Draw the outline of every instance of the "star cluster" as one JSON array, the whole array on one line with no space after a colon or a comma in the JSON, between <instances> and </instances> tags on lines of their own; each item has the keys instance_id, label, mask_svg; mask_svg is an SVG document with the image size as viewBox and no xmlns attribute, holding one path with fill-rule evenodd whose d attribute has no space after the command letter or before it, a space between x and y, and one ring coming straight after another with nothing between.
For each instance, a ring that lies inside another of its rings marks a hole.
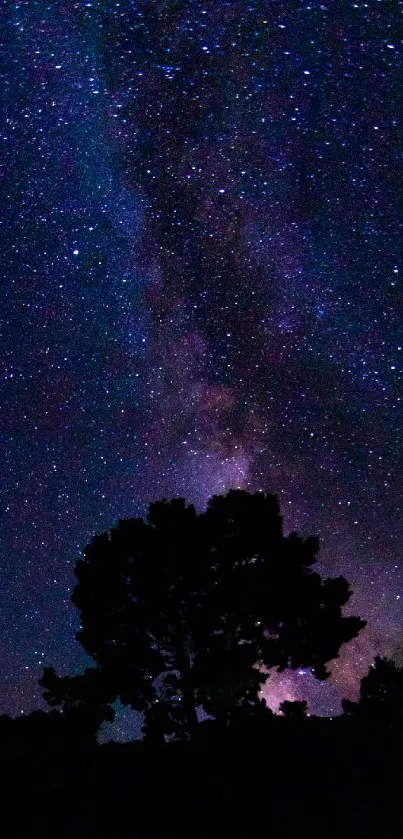
<instances>
[{"instance_id":1,"label":"star cluster","mask_svg":"<svg viewBox=\"0 0 403 839\"><path fill-rule=\"evenodd\" d=\"M331 682L319 685L305 672L275 677L265 690L270 703L309 695L313 711L337 713L342 695L353 695L374 654L400 655L402 630L401 501L403 356L401 262L401 44L397 30L402 4L376 0L365 2L169 0L94 0L90 2L17 0L0 7L2 111L1 221L0 234L2 286L0 423L2 468L0 478L2 557L0 572L1 670L1 712L18 713L38 706L41 697L36 682L45 663L66 670L80 667L84 658L74 641L77 619L70 601L75 558L92 534L109 528L118 518L143 512L149 500L181 494L201 507L212 494L237 486L279 493L286 531L317 532L322 542L321 571L346 575L354 589L351 610L369 620L368 629L340 655Z\"/></svg>"}]
</instances>

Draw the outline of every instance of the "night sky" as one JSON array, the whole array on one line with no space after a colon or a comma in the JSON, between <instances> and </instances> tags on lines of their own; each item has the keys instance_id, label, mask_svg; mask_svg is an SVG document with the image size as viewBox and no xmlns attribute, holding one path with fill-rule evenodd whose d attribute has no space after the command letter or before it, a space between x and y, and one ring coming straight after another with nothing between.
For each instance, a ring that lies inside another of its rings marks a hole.
<instances>
[{"instance_id":1,"label":"night sky","mask_svg":"<svg viewBox=\"0 0 403 839\"><path fill-rule=\"evenodd\" d=\"M119 518L143 513L148 500L181 495L202 509L210 495L235 487L266 490L280 495L285 530L321 536L321 573L347 575L355 592L348 610L370 621L358 640L346 646L326 685L301 671L274 678L265 693L274 706L283 698L310 698L312 712L338 713L342 696L351 696L376 653L402 658L403 615L401 475L402 459L403 307L401 261L402 54L398 25L403 4L393 0L298 2L92 0L88 1L3 0L0 6L1 119L0 502L0 713L20 714L42 704L37 680L45 664L76 673L87 662L74 639L79 617L70 601L75 560L92 535L110 528Z\"/></svg>"}]
</instances>

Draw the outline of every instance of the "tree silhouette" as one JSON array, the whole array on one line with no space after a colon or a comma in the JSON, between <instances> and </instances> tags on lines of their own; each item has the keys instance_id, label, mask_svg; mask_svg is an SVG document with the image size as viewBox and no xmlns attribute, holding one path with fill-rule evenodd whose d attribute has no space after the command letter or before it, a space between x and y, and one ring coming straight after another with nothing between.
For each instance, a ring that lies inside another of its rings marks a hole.
<instances>
[{"instance_id":1,"label":"tree silhouette","mask_svg":"<svg viewBox=\"0 0 403 839\"><path fill-rule=\"evenodd\" d=\"M307 703L305 700L301 701L293 701L285 700L280 704L279 709L282 714L289 719L295 719L297 720L302 719L307 716Z\"/></svg>"},{"instance_id":2,"label":"tree silhouette","mask_svg":"<svg viewBox=\"0 0 403 839\"><path fill-rule=\"evenodd\" d=\"M147 736L159 738L161 734L192 737L198 724L197 710L199 706L226 725L242 708L245 713L262 712L258 692L266 676L261 669L309 666L320 680L328 677L327 662L337 656L341 644L356 636L366 623L357 617L343 617L341 611L351 594L347 581L342 577L324 580L311 569L319 549L317 538L302 539L294 533L285 538L276 496L232 490L227 495L212 497L204 513L199 514L182 499L151 503L147 518L123 520L109 533L94 537L75 566L77 581L72 600L81 612L81 628L77 637L96 664L96 671L75 679L73 688L54 674L43 679L49 694L51 680L54 704L82 695L86 702L91 691L87 682L98 679L102 707L118 696L121 702L145 713Z\"/></svg>"},{"instance_id":3,"label":"tree silhouette","mask_svg":"<svg viewBox=\"0 0 403 839\"><path fill-rule=\"evenodd\" d=\"M45 688L44 697L51 707L61 707L66 723L77 730L82 731L83 735L91 735L95 736L101 724L105 721L113 722L115 713L112 706L116 697L112 688L101 669L89 668L82 674L76 677L58 676L53 667L46 667L39 685Z\"/></svg>"},{"instance_id":4,"label":"tree silhouette","mask_svg":"<svg viewBox=\"0 0 403 839\"><path fill-rule=\"evenodd\" d=\"M361 680L359 701L356 703L346 699L342 702L344 713L348 715L354 715L393 722L403 722L403 668L397 666L395 662L385 657L377 656L370 668L367 675Z\"/></svg>"}]
</instances>

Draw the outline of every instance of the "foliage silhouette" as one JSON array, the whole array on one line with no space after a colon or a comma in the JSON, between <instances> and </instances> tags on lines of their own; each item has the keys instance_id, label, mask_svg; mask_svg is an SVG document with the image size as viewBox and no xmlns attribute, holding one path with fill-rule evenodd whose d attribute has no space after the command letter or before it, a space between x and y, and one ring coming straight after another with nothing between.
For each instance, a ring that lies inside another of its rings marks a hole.
<instances>
[{"instance_id":1,"label":"foliage silhouette","mask_svg":"<svg viewBox=\"0 0 403 839\"><path fill-rule=\"evenodd\" d=\"M94 537L75 567L77 583L72 596L81 616L80 642L98 667L72 680L61 678L48 669L41 683L47 690L46 698L54 705L94 704L94 689L101 717L118 696L121 702L145 713L145 734L160 741L165 735L193 739L198 725L198 707L214 717L225 727L235 715L261 713L260 687L267 677L267 668L310 667L319 679L328 678L327 663L337 655L341 645L357 635L366 623L357 617L342 617L342 609L352 594L345 578L324 579L312 570L319 547L316 537L304 540L294 533L285 538L276 496L232 490L226 496L214 496L200 515L182 499L151 503L147 518L123 520L109 533Z\"/></svg>"},{"instance_id":2,"label":"foliage silhouette","mask_svg":"<svg viewBox=\"0 0 403 839\"><path fill-rule=\"evenodd\" d=\"M86 728L95 735L103 721L113 722L114 718L114 710L112 706L115 697L108 683L102 670L94 668L87 668L84 673L76 677L58 676L53 667L45 667L39 685L45 688L44 697L48 704L53 707L62 706L63 713L66 719L74 722L76 726L82 729Z\"/></svg>"},{"instance_id":3,"label":"foliage silhouette","mask_svg":"<svg viewBox=\"0 0 403 839\"><path fill-rule=\"evenodd\" d=\"M91 719L81 706L66 713L55 710L48 712L37 710L13 719L7 716L0 716L0 755L5 753L14 754L26 754L32 752L61 752L65 754L73 750L94 748L97 743L96 736L99 724L95 719Z\"/></svg>"},{"instance_id":4,"label":"foliage silhouette","mask_svg":"<svg viewBox=\"0 0 403 839\"><path fill-rule=\"evenodd\" d=\"M377 656L370 668L367 675L361 680L359 701L356 703L346 699L342 702L343 710L346 715L356 715L361 718L365 718L388 721L392 724L403 723L403 668L397 666L395 662L385 657Z\"/></svg>"},{"instance_id":5,"label":"foliage silhouette","mask_svg":"<svg viewBox=\"0 0 403 839\"><path fill-rule=\"evenodd\" d=\"M280 704L279 709L282 714L289 719L297 719L295 720L303 719L307 714L307 703L305 700L301 701L293 701L285 700Z\"/></svg>"}]
</instances>

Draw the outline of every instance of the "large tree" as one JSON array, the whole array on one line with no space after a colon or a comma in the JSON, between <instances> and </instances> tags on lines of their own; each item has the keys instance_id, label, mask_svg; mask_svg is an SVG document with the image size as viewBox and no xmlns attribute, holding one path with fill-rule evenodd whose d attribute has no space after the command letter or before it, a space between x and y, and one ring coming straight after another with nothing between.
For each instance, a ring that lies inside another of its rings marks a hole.
<instances>
[{"instance_id":1,"label":"large tree","mask_svg":"<svg viewBox=\"0 0 403 839\"><path fill-rule=\"evenodd\" d=\"M366 623L359 618L341 615L351 593L345 578L324 579L312 570L319 547L317 538L302 539L294 533L285 538L276 496L232 490L227 495L212 497L205 512L199 514L181 499L151 503L146 519L121 520L115 529L93 539L76 565L77 584L72 597L81 614L81 628L77 637L102 674L102 697L119 697L121 702L145 713L147 733L192 737L196 729L198 707L225 722L241 711L248 713L260 710L259 689L267 677L267 668L310 667L319 679L328 677L327 663L338 655L340 645L356 636ZM62 705L68 690L52 671L52 700Z\"/></svg>"}]
</instances>

